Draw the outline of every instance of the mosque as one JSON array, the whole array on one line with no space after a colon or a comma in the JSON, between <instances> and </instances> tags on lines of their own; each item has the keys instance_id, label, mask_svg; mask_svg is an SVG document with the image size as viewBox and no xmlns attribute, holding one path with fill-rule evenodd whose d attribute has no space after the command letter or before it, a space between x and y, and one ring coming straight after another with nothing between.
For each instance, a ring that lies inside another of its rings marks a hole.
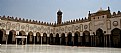
<instances>
[{"instance_id":1,"label":"mosque","mask_svg":"<svg viewBox=\"0 0 121 53\"><path fill-rule=\"evenodd\" d=\"M108 9L105 10L101 9L94 13L91 13L89 10L88 16L87 18L77 19L64 22L62 22L62 15L63 13L60 9L57 13L57 23L52 23L44 22L33 20L23 19L15 17L5 16L0 16L0 44L8 44L6 45L13 44L20 44L24 45L31 44L42 44L57 45L74 46L81 46L98 47L121 47L121 13L120 11L111 13L110 10L109 6Z\"/></svg>"}]
</instances>

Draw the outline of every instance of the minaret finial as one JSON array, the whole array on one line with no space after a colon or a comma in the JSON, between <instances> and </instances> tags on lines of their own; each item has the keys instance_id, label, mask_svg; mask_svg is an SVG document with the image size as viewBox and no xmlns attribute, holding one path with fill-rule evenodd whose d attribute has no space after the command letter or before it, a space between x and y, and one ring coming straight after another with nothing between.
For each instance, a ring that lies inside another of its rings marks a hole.
<instances>
[{"instance_id":1,"label":"minaret finial","mask_svg":"<svg viewBox=\"0 0 121 53\"><path fill-rule=\"evenodd\" d=\"M90 15L90 10L89 13Z\"/></svg>"},{"instance_id":2,"label":"minaret finial","mask_svg":"<svg viewBox=\"0 0 121 53\"><path fill-rule=\"evenodd\" d=\"M108 10L110 10L110 7L108 5Z\"/></svg>"},{"instance_id":3,"label":"minaret finial","mask_svg":"<svg viewBox=\"0 0 121 53\"><path fill-rule=\"evenodd\" d=\"M102 7L100 7L100 10L102 10Z\"/></svg>"}]
</instances>

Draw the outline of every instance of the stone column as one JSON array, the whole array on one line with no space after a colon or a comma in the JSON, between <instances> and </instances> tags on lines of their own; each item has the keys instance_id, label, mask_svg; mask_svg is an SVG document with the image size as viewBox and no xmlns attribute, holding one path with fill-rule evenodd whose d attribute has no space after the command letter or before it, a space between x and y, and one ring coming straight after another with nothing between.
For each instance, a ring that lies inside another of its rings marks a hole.
<instances>
[{"instance_id":1,"label":"stone column","mask_svg":"<svg viewBox=\"0 0 121 53\"><path fill-rule=\"evenodd\" d=\"M107 39L108 35L106 35L106 46L107 48L107 44L108 40L107 42L108 37Z\"/></svg>"},{"instance_id":2,"label":"stone column","mask_svg":"<svg viewBox=\"0 0 121 53\"><path fill-rule=\"evenodd\" d=\"M16 39L16 46L17 44L17 37Z\"/></svg>"},{"instance_id":3,"label":"stone column","mask_svg":"<svg viewBox=\"0 0 121 53\"><path fill-rule=\"evenodd\" d=\"M42 44L43 39L42 41L42 39L43 33L41 33L41 46Z\"/></svg>"},{"instance_id":4,"label":"stone column","mask_svg":"<svg viewBox=\"0 0 121 53\"><path fill-rule=\"evenodd\" d=\"M104 47L106 47L106 35L104 35Z\"/></svg>"},{"instance_id":5,"label":"stone column","mask_svg":"<svg viewBox=\"0 0 121 53\"><path fill-rule=\"evenodd\" d=\"M111 41L111 35L109 35L109 47L113 46L110 44L112 44Z\"/></svg>"},{"instance_id":6,"label":"stone column","mask_svg":"<svg viewBox=\"0 0 121 53\"><path fill-rule=\"evenodd\" d=\"M72 42L74 46L74 33L72 33Z\"/></svg>"},{"instance_id":7,"label":"stone column","mask_svg":"<svg viewBox=\"0 0 121 53\"><path fill-rule=\"evenodd\" d=\"M6 30L6 44L7 46L8 38L9 32L10 31Z\"/></svg>"},{"instance_id":8,"label":"stone column","mask_svg":"<svg viewBox=\"0 0 121 53\"><path fill-rule=\"evenodd\" d=\"M27 35L26 37L26 46L27 44Z\"/></svg>"},{"instance_id":9,"label":"stone column","mask_svg":"<svg viewBox=\"0 0 121 53\"><path fill-rule=\"evenodd\" d=\"M68 41L67 37L67 33L65 33L65 38L66 46Z\"/></svg>"},{"instance_id":10,"label":"stone column","mask_svg":"<svg viewBox=\"0 0 121 53\"><path fill-rule=\"evenodd\" d=\"M6 34L6 44L7 46L8 38L8 34Z\"/></svg>"},{"instance_id":11,"label":"stone column","mask_svg":"<svg viewBox=\"0 0 121 53\"><path fill-rule=\"evenodd\" d=\"M33 34L34 40L34 46L35 44L35 39L36 33Z\"/></svg>"},{"instance_id":12,"label":"stone column","mask_svg":"<svg viewBox=\"0 0 121 53\"><path fill-rule=\"evenodd\" d=\"M47 35L47 44L49 44L49 40L50 42L49 37L50 37L48 33Z\"/></svg>"},{"instance_id":13,"label":"stone column","mask_svg":"<svg viewBox=\"0 0 121 53\"><path fill-rule=\"evenodd\" d=\"M93 42L92 35L90 37L91 43L90 41L91 45L92 46L93 46Z\"/></svg>"}]
</instances>

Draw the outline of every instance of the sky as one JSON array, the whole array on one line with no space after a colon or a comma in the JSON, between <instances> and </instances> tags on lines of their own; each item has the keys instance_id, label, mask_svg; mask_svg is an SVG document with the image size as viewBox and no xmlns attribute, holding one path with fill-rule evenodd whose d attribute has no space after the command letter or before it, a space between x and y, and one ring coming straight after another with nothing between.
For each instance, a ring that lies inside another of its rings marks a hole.
<instances>
[{"instance_id":1,"label":"sky","mask_svg":"<svg viewBox=\"0 0 121 53\"><path fill-rule=\"evenodd\" d=\"M57 12L59 9L63 12L63 16L62 20L63 22L66 21L76 19L87 17L88 17L88 12L91 11L91 13L97 12L100 8L104 9L105 11L108 7L109 6L111 10L111 12L116 12L121 10L121 0L0 0L0 16L4 16L3 15L7 16L11 16L15 17L28 19L40 21L49 22L55 22L57 19Z\"/></svg>"}]
</instances>

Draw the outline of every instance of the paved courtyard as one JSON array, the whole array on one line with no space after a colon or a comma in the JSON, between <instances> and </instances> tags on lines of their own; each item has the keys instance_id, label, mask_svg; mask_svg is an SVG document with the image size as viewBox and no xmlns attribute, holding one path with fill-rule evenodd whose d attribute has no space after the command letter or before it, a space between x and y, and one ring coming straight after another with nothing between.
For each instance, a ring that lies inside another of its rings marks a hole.
<instances>
[{"instance_id":1,"label":"paved courtyard","mask_svg":"<svg viewBox=\"0 0 121 53\"><path fill-rule=\"evenodd\" d=\"M107 48L93 47L79 47L73 46L75 47L69 46L62 46L48 45L1 45L0 48L0 53L121 53L121 48Z\"/></svg>"}]
</instances>

